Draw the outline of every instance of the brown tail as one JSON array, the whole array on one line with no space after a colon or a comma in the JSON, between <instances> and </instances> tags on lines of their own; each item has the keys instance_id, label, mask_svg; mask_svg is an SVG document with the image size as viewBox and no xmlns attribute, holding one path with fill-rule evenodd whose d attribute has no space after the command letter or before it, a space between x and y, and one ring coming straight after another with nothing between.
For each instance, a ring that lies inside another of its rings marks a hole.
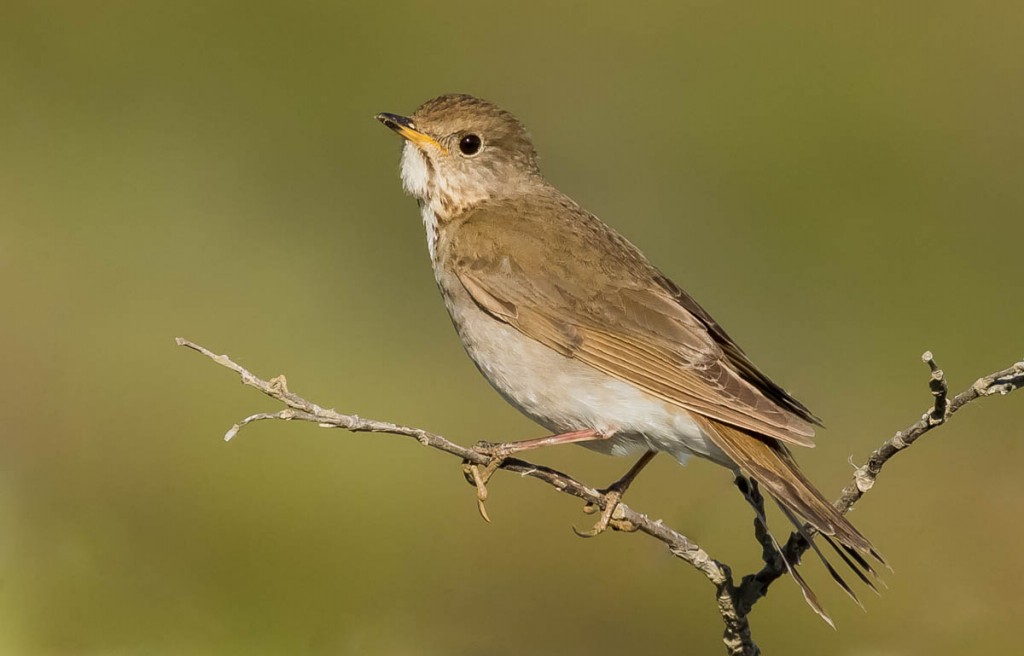
<instances>
[{"instance_id":1,"label":"brown tail","mask_svg":"<svg viewBox=\"0 0 1024 656\"><path fill-rule=\"evenodd\" d=\"M771 495L812 546L834 579L856 600L856 595L811 541L802 524L805 520L835 549L842 559L865 583L874 588L865 572L878 576L866 559L870 557L885 565L885 562L872 545L814 486L799 469L789 451L777 440L760 436L706 417L696 417L714 441L734 462ZM828 620L813 594L798 577L794 576L812 607ZM787 562L789 570L795 573L795 568Z\"/></svg>"}]
</instances>

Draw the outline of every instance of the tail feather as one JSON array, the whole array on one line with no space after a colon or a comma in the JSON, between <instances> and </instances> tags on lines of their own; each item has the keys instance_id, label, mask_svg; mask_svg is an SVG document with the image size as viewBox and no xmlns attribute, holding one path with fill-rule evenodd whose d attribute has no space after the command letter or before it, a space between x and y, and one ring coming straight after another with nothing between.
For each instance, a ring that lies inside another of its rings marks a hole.
<instances>
[{"instance_id":1,"label":"tail feather","mask_svg":"<svg viewBox=\"0 0 1024 656\"><path fill-rule=\"evenodd\" d=\"M794 526L796 530L810 546L824 566L832 578L862 610L866 610L862 603L852 588L834 567L805 528L804 523L782 504L777 505ZM877 593L877 589L867 576L844 554L840 552L839 555L850 569L854 571L858 578ZM826 535L826 540L834 547L834 542Z\"/></svg>"},{"instance_id":2,"label":"tail feather","mask_svg":"<svg viewBox=\"0 0 1024 656\"><path fill-rule=\"evenodd\" d=\"M746 473L772 496L817 554L834 580L860 605L859 601L851 588L828 561L804 528L804 521L811 525L833 548L862 581L877 592L868 574L877 579L877 574L868 561L868 556L888 566L867 538L862 534L822 495L799 469L786 447L777 440L761 436L703 416L695 416L715 444ZM820 615L820 603L813 603L807 600ZM796 570L787 560L786 567L792 574ZM802 589L807 584L793 575Z\"/></svg>"},{"instance_id":3,"label":"tail feather","mask_svg":"<svg viewBox=\"0 0 1024 656\"><path fill-rule=\"evenodd\" d=\"M827 623L834 629L836 628L833 621L818 598L816 594L797 569L798 562L791 562L785 551L769 528L761 507L756 503L747 491L743 491L744 496L755 512L755 520L764 531L787 571L800 588L806 603ZM855 601L860 604L853 593L836 572L835 577L840 581L842 586L854 597ZM826 560L826 565L830 571L834 571L831 567ZM736 480L746 482L746 480L741 477ZM756 481L750 480L756 487Z\"/></svg>"},{"instance_id":4,"label":"tail feather","mask_svg":"<svg viewBox=\"0 0 1024 656\"><path fill-rule=\"evenodd\" d=\"M830 536L822 535L822 537L836 553L840 556L850 569L856 572L861 581L870 588L877 594L879 593L875 580L885 588L885 581L881 579L868 562L855 552L844 546L839 544ZM870 573L874 579L868 577L866 573Z\"/></svg>"},{"instance_id":5,"label":"tail feather","mask_svg":"<svg viewBox=\"0 0 1024 656\"><path fill-rule=\"evenodd\" d=\"M805 519L826 536L837 540L847 554L856 561L858 565L877 579L878 574L864 556L869 555L878 562L890 569L888 564L873 546L832 503L827 500L801 471L788 449L782 444L772 445L782 460L792 473L816 501L816 505L843 530L829 533L816 526L812 517L805 515Z\"/></svg>"}]
</instances>

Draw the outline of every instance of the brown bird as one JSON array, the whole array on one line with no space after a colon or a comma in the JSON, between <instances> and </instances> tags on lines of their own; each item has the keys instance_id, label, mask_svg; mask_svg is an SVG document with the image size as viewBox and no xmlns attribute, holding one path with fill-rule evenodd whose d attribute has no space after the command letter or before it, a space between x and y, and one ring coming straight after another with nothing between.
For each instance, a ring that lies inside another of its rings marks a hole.
<instances>
[{"instance_id":1,"label":"brown bird","mask_svg":"<svg viewBox=\"0 0 1024 656\"><path fill-rule=\"evenodd\" d=\"M555 434L546 438L479 447L494 459L483 472L474 469L482 511L486 480L503 458L513 453L545 445L575 442L602 453L621 455L643 452L645 456L608 492L612 497L591 535L606 528L624 489L656 452L666 452L681 462L694 454L730 469L750 501L749 481L766 489L799 529L806 520L869 586L867 556L881 559L868 540L828 502L798 468L788 446L810 447L818 419L801 403L761 372L723 329L693 298L673 283L630 242L546 181L538 168L536 151L524 127L514 116L491 103L468 95L442 95L423 104L409 117L384 113L375 118L405 138L400 171L405 190L417 199L427 233L428 247L438 288L465 349L487 380L508 402ZM786 563L810 605L828 621L819 602L790 562ZM855 594L826 560L829 572L855 600Z\"/></svg>"}]
</instances>

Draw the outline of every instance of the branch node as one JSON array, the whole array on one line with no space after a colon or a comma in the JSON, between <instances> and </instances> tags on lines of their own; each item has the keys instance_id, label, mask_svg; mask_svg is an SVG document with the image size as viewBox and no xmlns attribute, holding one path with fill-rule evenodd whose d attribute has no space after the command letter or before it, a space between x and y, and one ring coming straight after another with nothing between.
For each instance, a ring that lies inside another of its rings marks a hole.
<instances>
[{"instance_id":1,"label":"branch node","mask_svg":"<svg viewBox=\"0 0 1024 656\"><path fill-rule=\"evenodd\" d=\"M930 426L934 427L945 422L949 415L949 407L947 401L948 387L943 370L938 367L930 351L926 351L922 358L929 367L931 374L929 382L930 391L935 399L933 408L923 419Z\"/></svg>"},{"instance_id":2,"label":"branch node","mask_svg":"<svg viewBox=\"0 0 1024 656\"><path fill-rule=\"evenodd\" d=\"M687 543L683 545L673 545L669 546L669 551L675 556L688 561L698 568L704 565L710 558L708 554L692 543Z\"/></svg>"},{"instance_id":3,"label":"branch node","mask_svg":"<svg viewBox=\"0 0 1024 656\"><path fill-rule=\"evenodd\" d=\"M867 466L862 466L857 468L854 475L857 489L863 494L872 488L876 479L870 472Z\"/></svg>"},{"instance_id":4,"label":"branch node","mask_svg":"<svg viewBox=\"0 0 1024 656\"><path fill-rule=\"evenodd\" d=\"M279 375L267 381L272 389L282 394L288 394L289 392L286 378L284 374Z\"/></svg>"}]
</instances>

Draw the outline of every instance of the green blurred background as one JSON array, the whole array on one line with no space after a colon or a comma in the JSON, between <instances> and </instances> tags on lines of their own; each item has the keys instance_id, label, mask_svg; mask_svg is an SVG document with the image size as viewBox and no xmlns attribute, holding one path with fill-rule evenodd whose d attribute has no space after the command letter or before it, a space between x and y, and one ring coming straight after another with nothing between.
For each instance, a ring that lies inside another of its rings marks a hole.
<instances>
[{"instance_id":1,"label":"green blurred background","mask_svg":"<svg viewBox=\"0 0 1024 656\"><path fill-rule=\"evenodd\" d=\"M944 2L868 3L570 2L493 6L479 2L3 2L0 24L0 402L0 654L720 654L720 624L709 585L649 538L612 534L582 542L568 528L588 523L579 503L534 482L499 475L491 486L491 526L480 521L456 461L401 438L344 434L298 424L257 424L226 445L220 436L240 416L277 408L226 371L172 343L179 334L231 355L265 377L286 372L293 390L338 410L426 427L463 442L516 439L542 434L495 395L464 356L434 288L415 203L402 195L397 174L399 141L371 118L379 111L409 112L432 95L461 90L492 99L518 114L532 131L549 178L628 236L715 314L761 366L827 420L817 449L798 454L808 473L832 495L875 444L918 418L930 402L920 353L931 348L956 389L1023 356L1020 270L1024 201L1024 4ZM997 652L1018 641L1021 616L1024 396L981 402L892 463L853 518L896 568L888 590L858 611L813 563L805 568L840 626L835 633L808 611L791 581L781 582L751 618L761 646L775 654L951 654ZM682 468L662 457L631 493L631 504L676 526L743 572L758 564L749 514L724 471L698 461ZM628 463L567 446L537 456L596 485L610 482Z\"/></svg>"}]
</instances>

